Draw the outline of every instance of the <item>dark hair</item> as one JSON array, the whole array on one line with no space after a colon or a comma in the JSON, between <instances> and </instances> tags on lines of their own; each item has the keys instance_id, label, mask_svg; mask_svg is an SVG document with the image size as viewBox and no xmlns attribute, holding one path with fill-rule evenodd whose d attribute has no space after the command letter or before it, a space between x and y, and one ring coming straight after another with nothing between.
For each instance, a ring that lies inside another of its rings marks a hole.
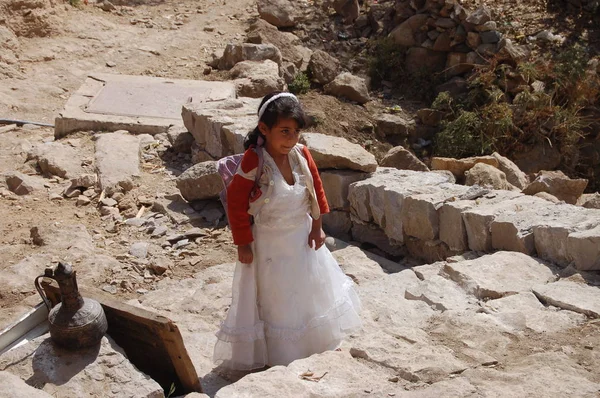
<instances>
[{"instance_id":1,"label":"dark hair","mask_svg":"<svg viewBox=\"0 0 600 398\"><path fill-rule=\"evenodd\" d=\"M306 117L301 105L296 99L289 97L281 97L272 102L268 105L259 121L263 122L270 128L276 125L279 119L294 119L297 123L299 128L304 128L306 124ZM261 137L266 141L266 137L259 131L258 124L257 127L246 136L244 143L244 148L247 149L253 145L257 145L258 138ZM264 103L274 96L282 92L274 92L265 96L262 100L257 111L258 112Z\"/></svg>"}]
</instances>

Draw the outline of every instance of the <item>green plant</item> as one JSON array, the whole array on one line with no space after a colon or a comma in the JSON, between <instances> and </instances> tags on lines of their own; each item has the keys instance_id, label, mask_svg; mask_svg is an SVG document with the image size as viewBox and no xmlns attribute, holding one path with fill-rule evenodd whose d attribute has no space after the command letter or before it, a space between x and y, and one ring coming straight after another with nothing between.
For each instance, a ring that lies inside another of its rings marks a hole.
<instances>
[{"instance_id":1,"label":"green plant","mask_svg":"<svg viewBox=\"0 0 600 398\"><path fill-rule=\"evenodd\" d=\"M175 392L176 388L174 383L171 383L170 388L165 398L169 398L172 397Z\"/></svg>"},{"instance_id":2,"label":"green plant","mask_svg":"<svg viewBox=\"0 0 600 398\"><path fill-rule=\"evenodd\" d=\"M483 131L483 125L481 117L477 113L461 110L456 118L450 121L444 121L442 124L442 130L438 132L435 138L435 154L440 156L460 158L487 154L493 152L493 142Z\"/></svg>"},{"instance_id":3,"label":"green plant","mask_svg":"<svg viewBox=\"0 0 600 398\"><path fill-rule=\"evenodd\" d=\"M401 83L406 74L405 67L406 48L398 45L392 38L387 37L370 42L369 47L369 58L368 63L370 76L374 85L380 85L382 81L388 81L397 85Z\"/></svg>"},{"instance_id":4,"label":"green plant","mask_svg":"<svg viewBox=\"0 0 600 398\"><path fill-rule=\"evenodd\" d=\"M289 91L295 94L304 94L308 92L310 88L310 81L306 73L302 72L295 75L293 80L288 86Z\"/></svg>"}]
</instances>

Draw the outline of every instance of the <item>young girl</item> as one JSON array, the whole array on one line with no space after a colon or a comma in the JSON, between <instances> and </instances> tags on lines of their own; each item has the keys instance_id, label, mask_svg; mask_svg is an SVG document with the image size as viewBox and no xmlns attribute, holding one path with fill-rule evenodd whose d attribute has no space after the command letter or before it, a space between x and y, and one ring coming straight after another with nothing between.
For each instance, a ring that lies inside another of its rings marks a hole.
<instances>
[{"instance_id":1,"label":"young girl","mask_svg":"<svg viewBox=\"0 0 600 398\"><path fill-rule=\"evenodd\" d=\"M248 370L278 365L286 365L295 360L317 353L338 348L344 335L360 328L359 310L360 304L351 279L343 274L337 263L324 244L321 215L329 211L322 185L315 163L306 147L298 144L300 130L305 124L305 115L297 98L291 93L272 93L263 99L259 108L257 128L248 135L245 143L246 151L237 172L227 190L229 223L238 252L238 262L234 273L232 303L217 335L218 339L214 351L214 361L230 369ZM257 151L262 151L264 164L257 188L255 182L259 160Z\"/></svg>"}]
</instances>

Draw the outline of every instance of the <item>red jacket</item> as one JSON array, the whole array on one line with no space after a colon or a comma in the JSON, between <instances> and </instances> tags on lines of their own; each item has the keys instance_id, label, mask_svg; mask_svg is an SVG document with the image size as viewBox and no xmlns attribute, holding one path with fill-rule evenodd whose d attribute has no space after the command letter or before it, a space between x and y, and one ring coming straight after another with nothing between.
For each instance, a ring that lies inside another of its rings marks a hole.
<instances>
[{"instance_id":1,"label":"red jacket","mask_svg":"<svg viewBox=\"0 0 600 398\"><path fill-rule=\"evenodd\" d=\"M251 218L248 212L250 194L254 186L255 182L236 173L227 189L227 209L229 222L235 245L243 245L251 243L253 239L251 225ZM313 179L315 192L321 215L329 212L329 209L323 185L319 175L317 167L308 149L303 145L302 153L306 159ZM248 173L253 169L258 168L258 156L254 150L247 150L244 155L240 166L243 173Z\"/></svg>"}]
</instances>

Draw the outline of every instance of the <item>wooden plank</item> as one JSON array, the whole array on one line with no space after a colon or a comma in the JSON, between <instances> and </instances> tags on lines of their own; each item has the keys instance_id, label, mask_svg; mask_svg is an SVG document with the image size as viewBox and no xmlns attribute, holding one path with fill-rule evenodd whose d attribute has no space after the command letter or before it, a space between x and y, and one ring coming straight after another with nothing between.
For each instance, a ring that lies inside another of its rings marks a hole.
<instances>
[{"instance_id":1,"label":"wooden plank","mask_svg":"<svg viewBox=\"0 0 600 398\"><path fill-rule=\"evenodd\" d=\"M82 296L96 300L103 306L108 324L108 333L115 342L124 349L129 359L138 369L147 374L159 383L168 392L174 382L176 396L192 392L203 392L195 369L192 363L178 328L170 319L150 311L120 302L107 295L96 290L80 288ZM54 305L60 301L60 295L58 287L43 281L42 286L48 298Z\"/></svg>"}]
</instances>

